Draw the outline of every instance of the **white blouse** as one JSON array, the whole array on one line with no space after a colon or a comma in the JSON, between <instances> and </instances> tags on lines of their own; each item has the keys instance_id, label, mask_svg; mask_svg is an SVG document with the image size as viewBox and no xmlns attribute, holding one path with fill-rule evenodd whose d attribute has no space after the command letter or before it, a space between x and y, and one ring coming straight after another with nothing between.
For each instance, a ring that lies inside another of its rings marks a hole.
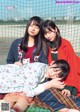
<instances>
[{"instance_id":1,"label":"white blouse","mask_svg":"<svg viewBox=\"0 0 80 112\"><path fill-rule=\"evenodd\" d=\"M47 68L49 66L43 63L37 62L33 62L35 63L29 63L21 66L14 64L12 64L0 65L0 93L4 93L17 92L25 92L27 96L31 97L35 97L34 96L39 94L44 91L44 84L39 84L45 79L44 74L44 73Z\"/></svg>"}]
</instances>

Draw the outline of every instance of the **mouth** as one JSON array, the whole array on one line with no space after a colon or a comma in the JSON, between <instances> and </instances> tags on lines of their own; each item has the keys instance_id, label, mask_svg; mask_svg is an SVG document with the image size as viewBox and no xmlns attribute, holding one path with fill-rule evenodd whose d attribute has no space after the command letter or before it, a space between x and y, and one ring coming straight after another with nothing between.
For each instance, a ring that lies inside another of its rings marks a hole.
<instances>
[{"instance_id":1,"label":"mouth","mask_svg":"<svg viewBox=\"0 0 80 112\"><path fill-rule=\"evenodd\" d=\"M31 34L34 34L34 31L30 31Z\"/></svg>"},{"instance_id":2,"label":"mouth","mask_svg":"<svg viewBox=\"0 0 80 112\"><path fill-rule=\"evenodd\" d=\"M47 39L50 41L53 39L51 38Z\"/></svg>"}]
</instances>

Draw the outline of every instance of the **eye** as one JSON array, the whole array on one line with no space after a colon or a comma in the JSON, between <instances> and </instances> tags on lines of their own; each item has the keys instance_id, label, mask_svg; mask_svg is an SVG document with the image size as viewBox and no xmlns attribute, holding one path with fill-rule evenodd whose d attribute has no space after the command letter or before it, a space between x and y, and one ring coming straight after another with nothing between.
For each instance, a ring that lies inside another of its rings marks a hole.
<instances>
[{"instance_id":1,"label":"eye","mask_svg":"<svg viewBox=\"0 0 80 112\"><path fill-rule=\"evenodd\" d=\"M51 34L52 31L48 31L48 34Z\"/></svg>"},{"instance_id":2,"label":"eye","mask_svg":"<svg viewBox=\"0 0 80 112\"><path fill-rule=\"evenodd\" d=\"M34 27L37 29L39 29L39 27L37 26Z\"/></svg>"},{"instance_id":3,"label":"eye","mask_svg":"<svg viewBox=\"0 0 80 112\"><path fill-rule=\"evenodd\" d=\"M31 27L35 26L31 24L30 27Z\"/></svg>"},{"instance_id":4,"label":"eye","mask_svg":"<svg viewBox=\"0 0 80 112\"><path fill-rule=\"evenodd\" d=\"M53 69L53 72L57 72L57 70L55 69Z\"/></svg>"},{"instance_id":5,"label":"eye","mask_svg":"<svg viewBox=\"0 0 80 112\"><path fill-rule=\"evenodd\" d=\"M48 35L46 34L51 34L51 31L46 31L48 32L44 32L44 36Z\"/></svg>"}]
</instances>

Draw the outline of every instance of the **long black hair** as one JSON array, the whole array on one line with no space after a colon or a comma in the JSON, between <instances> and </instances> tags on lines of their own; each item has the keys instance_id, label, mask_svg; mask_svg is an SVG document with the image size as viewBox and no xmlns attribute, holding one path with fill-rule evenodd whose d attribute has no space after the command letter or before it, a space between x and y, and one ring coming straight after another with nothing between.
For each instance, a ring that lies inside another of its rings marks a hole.
<instances>
[{"instance_id":1,"label":"long black hair","mask_svg":"<svg viewBox=\"0 0 80 112\"><path fill-rule=\"evenodd\" d=\"M47 46L48 48L48 43L51 43L52 44L52 48L54 51L58 50L59 46L60 48L61 42L61 37L60 32L58 28L55 23L51 20L47 20L43 22L42 26L43 36L46 32L46 30L52 31L53 28L54 30L57 29L56 36L56 37L53 42L51 42L44 37L43 40L43 50L45 55L47 55L48 51Z\"/></svg>"},{"instance_id":2,"label":"long black hair","mask_svg":"<svg viewBox=\"0 0 80 112\"><path fill-rule=\"evenodd\" d=\"M25 34L22 40L20 47L20 49L24 51L25 52L27 52L28 47L27 49L29 37L28 30L28 28L33 21L33 24L39 27L40 29L39 33L35 36L34 41L36 49L35 54L39 54L41 49L42 44L42 40L41 37L42 39L41 33L42 19L40 17L36 16L35 16L31 18L30 18L27 24Z\"/></svg>"}]
</instances>

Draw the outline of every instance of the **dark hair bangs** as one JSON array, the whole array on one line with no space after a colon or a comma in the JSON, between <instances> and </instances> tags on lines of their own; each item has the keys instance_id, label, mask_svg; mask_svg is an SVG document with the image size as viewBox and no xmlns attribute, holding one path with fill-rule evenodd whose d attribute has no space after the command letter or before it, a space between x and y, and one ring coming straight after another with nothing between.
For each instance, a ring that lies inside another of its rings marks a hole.
<instances>
[{"instance_id":1,"label":"dark hair bangs","mask_svg":"<svg viewBox=\"0 0 80 112\"><path fill-rule=\"evenodd\" d=\"M33 25L35 25L39 27L40 28L41 28L41 24L37 21L35 20L31 21L33 22Z\"/></svg>"},{"instance_id":2,"label":"dark hair bangs","mask_svg":"<svg viewBox=\"0 0 80 112\"><path fill-rule=\"evenodd\" d=\"M43 25L42 31L43 29L43 33L47 33L47 30L52 31L52 27L50 26L46 26L48 25L44 26Z\"/></svg>"}]
</instances>

